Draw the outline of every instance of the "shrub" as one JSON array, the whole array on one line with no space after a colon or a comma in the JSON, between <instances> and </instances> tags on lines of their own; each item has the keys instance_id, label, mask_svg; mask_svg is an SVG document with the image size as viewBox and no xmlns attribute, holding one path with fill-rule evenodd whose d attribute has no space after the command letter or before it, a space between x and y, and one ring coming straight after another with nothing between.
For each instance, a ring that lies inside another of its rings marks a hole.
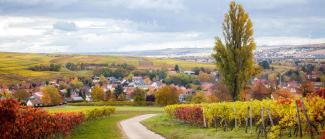
<instances>
[{"instance_id":1,"label":"shrub","mask_svg":"<svg viewBox=\"0 0 325 139\"><path fill-rule=\"evenodd\" d=\"M96 108L85 112L86 119L89 120L98 119L98 118L110 116L111 114L115 112L116 109L113 107L108 106L104 106L100 108Z\"/></svg>"},{"instance_id":2,"label":"shrub","mask_svg":"<svg viewBox=\"0 0 325 139\"><path fill-rule=\"evenodd\" d=\"M0 100L0 120L1 124L0 129L0 138L58 138L63 136L67 136L74 127L81 124L84 119L84 114L80 113L63 113L49 114L44 110L30 107L20 106L16 100L9 99Z\"/></svg>"},{"instance_id":3,"label":"shrub","mask_svg":"<svg viewBox=\"0 0 325 139\"><path fill-rule=\"evenodd\" d=\"M146 93L143 89L137 88L136 88L132 94L132 97L135 103L137 103L145 101Z\"/></svg>"},{"instance_id":4,"label":"shrub","mask_svg":"<svg viewBox=\"0 0 325 139\"><path fill-rule=\"evenodd\" d=\"M53 64L53 63L49 65L42 65L30 67L29 69L35 71L60 71L61 67L61 65L57 64Z\"/></svg>"},{"instance_id":5,"label":"shrub","mask_svg":"<svg viewBox=\"0 0 325 139\"><path fill-rule=\"evenodd\" d=\"M199 92L197 93L192 97L191 102L194 103L202 103L207 101L206 96L203 94L205 93Z\"/></svg>"},{"instance_id":6,"label":"shrub","mask_svg":"<svg viewBox=\"0 0 325 139\"><path fill-rule=\"evenodd\" d=\"M200 84L200 82L198 80L196 76L184 74L185 73L179 73L174 75L170 75L163 81L167 84L173 84L183 86L187 86L192 83L196 84Z\"/></svg>"},{"instance_id":7,"label":"shrub","mask_svg":"<svg viewBox=\"0 0 325 139\"><path fill-rule=\"evenodd\" d=\"M99 101L97 102L82 102L74 103L70 103L67 105L76 106L148 106L153 105L153 102L145 101L139 102L137 103L129 101Z\"/></svg>"}]
</instances>

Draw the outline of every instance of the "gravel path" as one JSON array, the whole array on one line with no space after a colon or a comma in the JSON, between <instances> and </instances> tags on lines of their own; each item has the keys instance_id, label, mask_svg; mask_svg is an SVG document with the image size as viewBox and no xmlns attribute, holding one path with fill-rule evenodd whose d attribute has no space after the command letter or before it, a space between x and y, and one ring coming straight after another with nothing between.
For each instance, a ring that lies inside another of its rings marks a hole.
<instances>
[{"instance_id":1,"label":"gravel path","mask_svg":"<svg viewBox=\"0 0 325 139\"><path fill-rule=\"evenodd\" d=\"M149 130L144 126L143 126L140 122L144 120L152 117L156 115L157 114L146 114L144 115L137 116L126 120L121 121L120 124L123 131L125 135L126 135L128 139L163 139L165 138Z\"/></svg>"}]
</instances>

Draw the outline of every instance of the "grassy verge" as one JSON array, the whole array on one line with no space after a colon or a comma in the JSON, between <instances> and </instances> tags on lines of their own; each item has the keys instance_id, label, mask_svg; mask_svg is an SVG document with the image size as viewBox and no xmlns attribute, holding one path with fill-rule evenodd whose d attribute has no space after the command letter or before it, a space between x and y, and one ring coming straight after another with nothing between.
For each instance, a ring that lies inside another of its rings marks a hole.
<instances>
[{"instance_id":1,"label":"grassy verge","mask_svg":"<svg viewBox=\"0 0 325 139\"><path fill-rule=\"evenodd\" d=\"M123 135L118 126L118 123L122 120L130 118L138 115L150 113L160 113L164 110L160 107L156 107L134 106L117 106L116 109L116 113L112 114L110 117L102 118L96 120L92 120L84 122L83 124L76 128L75 128L71 134L68 138L75 139L118 139L123 138ZM68 106L64 105L66 106L62 106L46 108L49 112L76 112L83 111L100 107L103 107L101 106Z\"/></svg>"},{"instance_id":2,"label":"grassy verge","mask_svg":"<svg viewBox=\"0 0 325 139\"><path fill-rule=\"evenodd\" d=\"M245 132L244 128L241 128L230 131L224 132L223 129L219 128L218 129L212 128L203 128L192 126L188 124L180 122L170 118L165 114L161 114L157 116L146 120L142 122L147 128L169 139L214 139L218 138L235 139L254 139L258 138L254 130L252 134L248 133L245 133ZM280 138L283 139L289 139L288 135L284 135ZM310 138L310 136L305 136L301 139L306 139ZM319 136L315 137L319 139ZM266 137L262 137L260 138L264 138Z\"/></svg>"},{"instance_id":3,"label":"grassy verge","mask_svg":"<svg viewBox=\"0 0 325 139\"><path fill-rule=\"evenodd\" d=\"M127 119L140 114L142 113L137 112L132 112L128 113L124 112L116 112L118 113L114 114L109 117L101 119L95 120L87 121L80 126L73 130L72 135L68 138L75 139L119 139L123 137L123 135L118 126L118 122L122 120Z\"/></svg>"}]
</instances>

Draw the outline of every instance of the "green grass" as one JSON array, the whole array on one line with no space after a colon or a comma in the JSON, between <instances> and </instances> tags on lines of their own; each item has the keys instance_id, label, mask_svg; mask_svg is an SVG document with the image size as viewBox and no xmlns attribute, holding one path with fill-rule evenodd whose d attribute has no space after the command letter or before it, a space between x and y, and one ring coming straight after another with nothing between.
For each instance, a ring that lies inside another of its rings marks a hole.
<instances>
[{"instance_id":1,"label":"green grass","mask_svg":"<svg viewBox=\"0 0 325 139\"><path fill-rule=\"evenodd\" d=\"M109 117L104 118L100 119L87 121L85 122L81 125L74 129L70 136L66 138L77 139L118 139L123 138L123 135L119 127L118 123L122 120L130 118L138 115L152 113L162 113L164 108L160 107L155 107L135 106L113 106L116 108L116 112ZM65 105L63 106L53 107L43 108L52 113L61 112L80 112L85 111L96 108L103 107L101 106L69 106Z\"/></svg>"},{"instance_id":2,"label":"green grass","mask_svg":"<svg viewBox=\"0 0 325 139\"><path fill-rule=\"evenodd\" d=\"M80 112L89 110L102 107L106 107L104 106L76 106L62 105L64 106L49 107L43 108L45 109L49 112L51 113L64 112ZM163 112L163 108L162 107L146 106L112 106L115 107L117 112Z\"/></svg>"},{"instance_id":3,"label":"green grass","mask_svg":"<svg viewBox=\"0 0 325 139\"><path fill-rule=\"evenodd\" d=\"M114 114L109 117L101 119L89 121L87 121L75 129L73 131L70 137L68 138L75 139L119 139L123 137L123 135L118 126L118 122L122 120L130 118L137 115L141 114L143 113L137 112L116 112L118 113Z\"/></svg>"},{"instance_id":4,"label":"green grass","mask_svg":"<svg viewBox=\"0 0 325 139\"><path fill-rule=\"evenodd\" d=\"M146 106L117 106L116 109L117 112L132 112L130 111L135 112L153 112L158 113L163 112L163 108L162 107Z\"/></svg>"},{"instance_id":5,"label":"green grass","mask_svg":"<svg viewBox=\"0 0 325 139\"><path fill-rule=\"evenodd\" d=\"M57 106L55 107L47 107L43 109L45 109L49 112L51 113L66 112L82 112L98 108L103 107L105 106L81 106L83 107L79 106Z\"/></svg>"},{"instance_id":6,"label":"green grass","mask_svg":"<svg viewBox=\"0 0 325 139\"><path fill-rule=\"evenodd\" d=\"M169 139L217 139L221 138L228 139L256 139L257 137L256 132L255 134L254 130L252 134L248 133L245 133L245 129L243 128L235 129L230 131L224 132L223 129L219 128L217 130L214 128L203 128L191 125L174 120L165 114L161 114L157 116L146 120L142 122L147 128ZM281 137L281 139L289 139L288 135L286 134ZM307 139L311 137L307 135L306 135L301 139ZM319 139L319 136L314 137ZM262 137L260 138L264 138L266 137Z\"/></svg>"}]
</instances>

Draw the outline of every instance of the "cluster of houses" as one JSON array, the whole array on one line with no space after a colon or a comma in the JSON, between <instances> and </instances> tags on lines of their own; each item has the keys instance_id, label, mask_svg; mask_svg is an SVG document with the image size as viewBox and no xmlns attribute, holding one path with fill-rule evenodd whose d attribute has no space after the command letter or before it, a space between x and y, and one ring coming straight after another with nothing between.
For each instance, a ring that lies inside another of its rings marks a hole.
<instances>
[{"instance_id":1,"label":"cluster of houses","mask_svg":"<svg viewBox=\"0 0 325 139\"><path fill-rule=\"evenodd\" d=\"M126 96L126 100L131 100L131 96L135 88L138 88L151 91L156 90L162 86L165 85L160 81L154 81L149 83L145 83L144 78L139 76L136 76L131 79L133 80L118 79L114 77L108 77L107 79L108 83L101 86L104 92L109 91L114 92L114 91L117 86L121 86L123 87L123 91ZM61 89L58 91L64 96L64 102L73 102L88 101L92 101L91 91L94 86L91 86L85 85L80 89L71 89L70 92L70 96L66 95L68 91L69 88ZM43 106L42 101L43 93L39 90L37 91L32 93L32 96L28 99L26 104L29 106ZM59 89L60 84L60 81L52 81L49 83ZM98 84L100 81L99 77L95 76L92 80L93 84ZM83 98L81 94L85 95L83 96Z\"/></svg>"},{"instance_id":2,"label":"cluster of houses","mask_svg":"<svg viewBox=\"0 0 325 139\"><path fill-rule=\"evenodd\" d=\"M136 88L147 90L147 96L152 96L160 88L166 85L161 81L154 81L146 82L145 77L139 76L135 76L130 80L122 79L118 79L114 77L108 77L106 78L108 82L106 84L100 85L104 92L109 90L113 93L117 86L123 86L123 91L126 96L126 100L132 101L132 94ZM100 77L94 76L92 79L92 86L86 85L79 89L65 88L60 89L60 83L64 81L58 80L50 81L48 84L53 86L57 88L64 98L64 102L73 102L88 101L92 101L91 91L95 84L100 84ZM43 94L40 89L26 89L33 93L31 95L25 103L29 106L43 106L42 100ZM187 88L183 86L173 85L178 91L179 95L179 102L185 102L185 97L196 92L193 88ZM203 92L207 94L213 90L209 89L215 84L213 83L201 83L201 87ZM192 75L195 73L192 71L184 71L183 73L190 75ZM32 88L39 88L45 85L44 82L43 84L39 84ZM66 95L69 90L70 89L69 97ZM69 84L69 81L64 83ZM83 94L84 96L80 95Z\"/></svg>"},{"instance_id":3,"label":"cluster of houses","mask_svg":"<svg viewBox=\"0 0 325 139\"><path fill-rule=\"evenodd\" d=\"M63 81L66 84L70 84L71 81L57 80L50 81L46 83L42 82L30 83L22 83L15 86L7 87L0 87L0 92L7 88L7 92L15 92L14 90L20 89L24 89L32 94L26 101L26 105L31 106L43 106L42 99L43 93L39 88L48 84L53 86L57 88L64 98L63 103L66 102L92 101L91 91L95 84L99 84L101 79L97 76L95 76L91 79L91 83L84 84L81 88L76 89L76 88L67 87L63 88L60 86ZM146 77L139 76L135 76L130 79L118 79L114 77L106 77L107 83L101 85L104 92L110 90L112 93L119 86L123 88L123 90L127 101L132 101L132 94L136 88L147 90L147 96L154 96L154 94L157 90L165 85L162 80L156 81L146 81ZM216 82L219 82L219 75L215 72L210 72L215 77L215 82L201 82L199 86L199 90L192 88L188 88L183 86L173 85L178 90L179 96L179 102L186 102L186 96L195 94L197 92L201 92L208 96L213 94L219 88L216 88ZM254 78L251 82L252 86L257 83L262 84L266 89L273 90L281 88L287 89L291 93L294 95L301 95L300 83L296 81L281 82L275 86L266 78ZM320 74L312 72L314 74L306 75L306 79L319 78ZM314 87L317 89L323 87L324 87L324 83L320 82L312 82ZM194 75L196 72L189 70L187 71L182 71L182 73L190 75ZM168 70L168 75L176 74L176 71L172 70ZM269 97L274 98L270 92Z\"/></svg>"}]
</instances>

